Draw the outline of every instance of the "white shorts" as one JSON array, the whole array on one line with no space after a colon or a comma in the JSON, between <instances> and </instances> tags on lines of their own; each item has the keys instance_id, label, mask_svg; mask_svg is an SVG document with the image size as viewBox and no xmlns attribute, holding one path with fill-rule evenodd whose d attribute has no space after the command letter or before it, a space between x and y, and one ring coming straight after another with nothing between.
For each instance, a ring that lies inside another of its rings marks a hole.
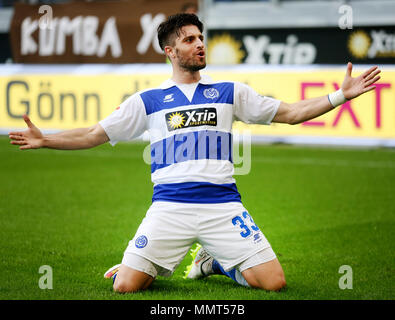
<instances>
[{"instance_id":1,"label":"white shorts","mask_svg":"<svg viewBox=\"0 0 395 320\"><path fill-rule=\"evenodd\" d=\"M133 238L126 249L124 255L123 263L135 255L143 257L152 262L158 271L158 275L167 276L171 275L184 258L190 248L195 242L199 242L213 258L217 260L223 268L227 271L240 264L264 249L271 248L269 243L259 228L255 224L251 216L241 203L235 202L216 204L188 204L156 201L152 204Z\"/></svg>"}]
</instances>

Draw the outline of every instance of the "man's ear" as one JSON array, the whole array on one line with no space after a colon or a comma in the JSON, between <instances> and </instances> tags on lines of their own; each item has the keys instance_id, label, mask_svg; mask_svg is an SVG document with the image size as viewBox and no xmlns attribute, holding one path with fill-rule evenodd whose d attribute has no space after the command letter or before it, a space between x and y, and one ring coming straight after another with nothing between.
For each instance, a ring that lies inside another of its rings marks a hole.
<instances>
[{"instance_id":1,"label":"man's ear","mask_svg":"<svg viewBox=\"0 0 395 320\"><path fill-rule=\"evenodd\" d=\"M170 60L174 59L175 57L175 49L174 51L173 47L169 46L165 46L164 51L166 55L167 55Z\"/></svg>"}]
</instances>

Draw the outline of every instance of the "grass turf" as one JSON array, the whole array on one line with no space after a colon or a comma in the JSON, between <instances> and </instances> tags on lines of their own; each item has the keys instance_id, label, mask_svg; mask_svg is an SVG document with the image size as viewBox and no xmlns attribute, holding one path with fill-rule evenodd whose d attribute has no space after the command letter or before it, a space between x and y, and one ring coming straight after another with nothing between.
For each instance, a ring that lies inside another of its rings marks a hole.
<instances>
[{"instance_id":1,"label":"grass turf","mask_svg":"<svg viewBox=\"0 0 395 320\"><path fill-rule=\"evenodd\" d=\"M37 150L21 151L8 143L8 138L0 137L0 208L1 248L0 299L171 299L233 299L240 300L296 299L394 299L395 185L395 149L359 149L302 147L281 145L273 146L252 146L252 169L248 176L235 176L244 206L248 209L276 252L286 274L287 289L276 293L244 288L223 276L214 276L198 281L182 279L183 271L191 259L188 255L171 278L158 278L149 290L134 294L121 295L112 292L112 281L103 279L104 270L121 261L123 252L136 230L150 204L152 192L149 166L142 161L143 144L120 144L113 148L108 144L89 150L77 151ZM53 290L40 290L38 283L41 276L38 269L43 265L50 265L53 271ZM353 289L339 289L339 268L343 265L351 266L353 273Z\"/></svg>"}]
</instances>

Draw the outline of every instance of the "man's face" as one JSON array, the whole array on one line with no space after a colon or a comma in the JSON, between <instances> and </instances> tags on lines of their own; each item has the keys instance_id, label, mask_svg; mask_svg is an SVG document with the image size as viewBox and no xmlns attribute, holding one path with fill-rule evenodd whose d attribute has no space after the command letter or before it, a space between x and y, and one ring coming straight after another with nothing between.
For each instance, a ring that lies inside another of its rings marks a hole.
<instances>
[{"instance_id":1,"label":"man's face","mask_svg":"<svg viewBox=\"0 0 395 320\"><path fill-rule=\"evenodd\" d=\"M197 71L205 68L206 64L205 53L205 49L203 41L203 35L195 25L189 25L181 28L179 37L175 38L174 45L172 48L173 58L173 63L177 64L182 68L189 71Z\"/></svg>"}]
</instances>

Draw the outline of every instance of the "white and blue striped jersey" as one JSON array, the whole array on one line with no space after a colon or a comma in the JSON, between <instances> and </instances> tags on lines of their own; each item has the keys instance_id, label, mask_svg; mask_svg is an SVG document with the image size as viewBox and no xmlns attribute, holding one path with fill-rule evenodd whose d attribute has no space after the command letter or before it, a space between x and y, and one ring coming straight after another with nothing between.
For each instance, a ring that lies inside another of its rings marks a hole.
<instances>
[{"instance_id":1,"label":"white and blue striped jersey","mask_svg":"<svg viewBox=\"0 0 395 320\"><path fill-rule=\"evenodd\" d=\"M208 76L202 76L198 83L188 84L177 84L171 80L165 81L159 88L146 90L136 93L123 102L111 115L99 122L108 136L111 144L136 138L148 129L150 135L151 151L151 177L154 184L153 201L165 201L189 203L219 203L241 201L233 176L234 170L232 158L232 124L235 119L247 123L270 124L278 109L280 101L272 98L260 96L250 86L237 82L213 82Z\"/></svg>"}]
</instances>

